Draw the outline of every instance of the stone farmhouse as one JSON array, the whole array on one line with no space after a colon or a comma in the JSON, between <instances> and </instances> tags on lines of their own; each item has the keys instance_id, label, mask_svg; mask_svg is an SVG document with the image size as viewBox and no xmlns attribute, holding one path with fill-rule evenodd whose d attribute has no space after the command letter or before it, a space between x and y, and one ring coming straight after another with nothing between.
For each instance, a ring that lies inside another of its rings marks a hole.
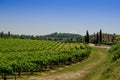
<instances>
[{"instance_id":1,"label":"stone farmhouse","mask_svg":"<svg viewBox=\"0 0 120 80\"><path fill-rule=\"evenodd\" d=\"M115 39L116 35L114 34L102 33L102 42L115 42ZM96 40L97 36L97 34L93 33L95 34L90 35L90 42L94 42Z\"/></svg>"}]
</instances>

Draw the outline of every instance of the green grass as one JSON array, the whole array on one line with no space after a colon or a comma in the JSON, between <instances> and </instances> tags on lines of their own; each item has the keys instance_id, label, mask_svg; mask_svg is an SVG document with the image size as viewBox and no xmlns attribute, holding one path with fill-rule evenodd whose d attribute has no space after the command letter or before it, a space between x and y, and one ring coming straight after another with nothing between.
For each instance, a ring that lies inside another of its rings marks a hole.
<instances>
[{"instance_id":1,"label":"green grass","mask_svg":"<svg viewBox=\"0 0 120 80\"><path fill-rule=\"evenodd\" d=\"M110 55L108 54L108 50L104 49L101 49L99 48L100 51L106 54L106 57L104 61L94 67L93 68L86 76L84 76L82 80L104 80L100 78L102 77L101 76L103 72L107 69L110 63Z\"/></svg>"},{"instance_id":2,"label":"green grass","mask_svg":"<svg viewBox=\"0 0 120 80\"><path fill-rule=\"evenodd\" d=\"M109 54L111 55L110 58L111 56L110 61L108 68L105 70L104 71L102 74L100 79L98 80L120 80L120 43L118 43L112 47L109 52L111 52Z\"/></svg>"}]
</instances>

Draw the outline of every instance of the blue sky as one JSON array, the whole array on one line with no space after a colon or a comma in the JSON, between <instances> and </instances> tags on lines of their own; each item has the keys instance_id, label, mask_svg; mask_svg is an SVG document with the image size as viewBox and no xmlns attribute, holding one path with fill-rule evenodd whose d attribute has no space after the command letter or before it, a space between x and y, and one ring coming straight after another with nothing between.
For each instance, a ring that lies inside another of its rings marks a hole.
<instances>
[{"instance_id":1,"label":"blue sky","mask_svg":"<svg viewBox=\"0 0 120 80\"><path fill-rule=\"evenodd\" d=\"M91 34L100 30L101 29L106 33L115 33L120 34L120 0L0 0L0 31L8 32L9 31L14 34L19 34L42 35L51 33L56 32L58 32L75 33L84 35L86 31L87 30L88 30L90 34Z\"/></svg>"}]
</instances>

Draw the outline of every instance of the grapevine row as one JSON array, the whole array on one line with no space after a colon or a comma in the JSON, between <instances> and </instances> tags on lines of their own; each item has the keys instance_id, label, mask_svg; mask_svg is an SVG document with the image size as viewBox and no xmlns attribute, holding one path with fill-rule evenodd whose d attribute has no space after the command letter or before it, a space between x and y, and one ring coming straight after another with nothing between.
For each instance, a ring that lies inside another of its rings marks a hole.
<instances>
[{"instance_id":1,"label":"grapevine row","mask_svg":"<svg viewBox=\"0 0 120 80\"><path fill-rule=\"evenodd\" d=\"M32 75L34 71L35 72L38 72L46 70L46 69L61 65L70 64L76 61L79 61L89 56L91 49L89 46L81 44L77 44L71 43L72 44L67 43L63 43L51 41L37 40L25 40L15 39L11 39L3 40L5 39L0 39L0 73L5 80L7 74L8 75L13 75L13 73L16 77L16 72L20 77L22 71L23 72L31 72Z\"/></svg>"}]
</instances>

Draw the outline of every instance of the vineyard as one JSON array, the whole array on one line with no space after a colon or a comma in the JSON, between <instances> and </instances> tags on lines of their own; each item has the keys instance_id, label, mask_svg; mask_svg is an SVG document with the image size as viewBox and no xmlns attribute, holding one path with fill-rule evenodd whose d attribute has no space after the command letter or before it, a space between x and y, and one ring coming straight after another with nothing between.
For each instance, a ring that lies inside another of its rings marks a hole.
<instances>
[{"instance_id":1,"label":"vineyard","mask_svg":"<svg viewBox=\"0 0 120 80\"><path fill-rule=\"evenodd\" d=\"M21 76L21 73L24 72L30 72L32 75L35 72L40 72L48 70L54 67L59 67L61 65L66 65L80 61L88 57L91 51L91 49L88 45L84 45L80 43L65 43L53 41L43 40L29 40L15 39L0 39L0 70L1 78L4 78L2 79L6 80L7 75L14 75L16 80L16 76Z\"/></svg>"}]
</instances>

